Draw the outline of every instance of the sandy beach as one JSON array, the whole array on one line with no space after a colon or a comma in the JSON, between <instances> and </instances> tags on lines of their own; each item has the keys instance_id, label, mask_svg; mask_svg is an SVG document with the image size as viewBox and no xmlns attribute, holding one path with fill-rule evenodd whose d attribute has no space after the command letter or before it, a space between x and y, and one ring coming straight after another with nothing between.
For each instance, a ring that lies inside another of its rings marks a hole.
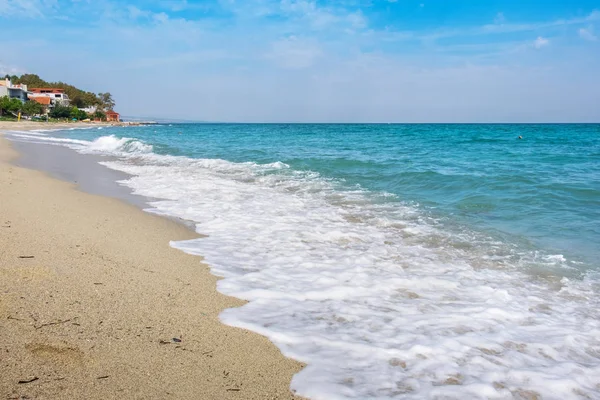
<instances>
[{"instance_id":1,"label":"sandy beach","mask_svg":"<svg viewBox=\"0 0 600 400\"><path fill-rule=\"evenodd\" d=\"M25 130L48 129L61 129L94 127L115 126L124 126L135 125L135 123L119 122L120 123L112 122L45 122L23 121L18 122L14 121L0 121L0 131L13 130Z\"/></svg>"},{"instance_id":2,"label":"sandy beach","mask_svg":"<svg viewBox=\"0 0 600 400\"><path fill-rule=\"evenodd\" d=\"M99 122L90 123L80 122L42 122L24 121L18 122L14 121L0 121L0 131L13 130L24 130L47 129L61 129L76 128L95 127L116 125L115 123Z\"/></svg>"},{"instance_id":3,"label":"sandy beach","mask_svg":"<svg viewBox=\"0 0 600 400\"><path fill-rule=\"evenodd\" d=\"M3 398L74 399L150 398L155 399L295 399L289 388L291 377L303 367L300 363L285 358L266 338L248 331L223 325L217 317L223 309L243 305L242 301L219 294L215 288L217 280L199 258L171 248L169 242L198 236L181 224L150 214L118 200L81 192L72 184L54 179L41 172L17 167L10 163L18 157L8 141L0 136L0 317L0 394ZM0 130L48 129L48 124L0 122ZM52 124L53 129L63 125Z\"/></svg>"}]
</instances>

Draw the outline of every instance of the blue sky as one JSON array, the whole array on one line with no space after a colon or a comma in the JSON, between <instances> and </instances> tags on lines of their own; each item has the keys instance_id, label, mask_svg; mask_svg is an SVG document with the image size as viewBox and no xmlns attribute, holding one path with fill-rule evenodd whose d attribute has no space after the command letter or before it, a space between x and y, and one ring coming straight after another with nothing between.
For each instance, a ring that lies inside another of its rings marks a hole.
<instances>
[{"instance_id":1,"label":"blue sky","mask_svg":"<svg viewBox=\"0 0 600 400\"><path fill-rule=\"evenodd\" d=\"M0 0L0 32L1 36L0 73L36 73L48 80L63 80L94 92L111 91L117 102L117 110L126 115L161 117L211 121L362 122L600 122L600 1L397 0L350 0L328 1L292 0L228 0L206 1L180 0L137 1L95 0Z\"/></svg>"}]
</instances>

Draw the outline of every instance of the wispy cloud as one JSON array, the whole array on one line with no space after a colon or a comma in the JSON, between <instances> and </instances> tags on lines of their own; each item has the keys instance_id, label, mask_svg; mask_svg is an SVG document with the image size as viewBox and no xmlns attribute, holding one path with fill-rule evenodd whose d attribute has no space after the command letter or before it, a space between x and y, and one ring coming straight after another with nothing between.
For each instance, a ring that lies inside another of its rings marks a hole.
<instances>
[{"instance_id":1,"label":"wispy cloud","mask_svg":"<svg viewBox=\"0 0 600 400\"><path fill-rule=\"evenodd\" d=\"M600 12L594 10L593 12L583 17L564 19L559 19L551 21L531 23L522 23L516 24L504 23L504 21L490 25L486 25L481 28L481 32L498 33L510 33L519 32L534 31L557 27L582 24L599 19L600 19Z\"/></svg>"},{"instance_id":2,"label":"wispy cloud","mask_svg":"<svg viewBox=\"0 0 600 400\"><path fill-rule=\"evenodd\" d=\"M337 30L341 31L349 29L362 29L367 27L368 23L367 19L360 10L351 11L344 7L328 6L319 5L316 1L298 0L282 0L271 12L278 15L302 22L313 29L320 30Z\"/></svg>"},{"instance_id":3,"label":"wispy cloud","mask_svg":"<svg viewBox=\"0 0 600 400\"><path fill-rule=\"evenodd\" d=\"M425 40L435 40L453 38L468 37L486 35L495 35L520 33L541 31L553 28L584 24L593 21L600 20L600 12L595 10L588 15L581 17L566 19L560 19L542 22L508 23L503 13L498 13L495 18L493 24L488 24L477 26L458 27L449 29L442 29L427 33L415 32L411 32L413 37L419 37Z\"/></svg>"},{"instance_id":4,"label":"wispy cloud","mask_svg":"<svg viewBox=\"0 0 600 400\"><path fill-rule=\"evenodd\" d=\"M23 74L24 70L18 67L10 65L0 60L0 79L2 78L6 75L18 75Z\"/></svg>"},{"instance_id":5,"label":"wispy cloud","mask_svg":"<svg viewBox=\"0 0 600 400\"><path fill-rule=\"evenodd\" d=\"M40 18L45 16L46 14L54 12L58 6L58 0L0 0L0 17L5 16L18 17L26 19L27 18Z\"/></svg>"},{"instance_id":6,"label":"wispy cloud","mask_svg":"<svg viewBox=\"0 0 600 400\"><path fill-rule=\"evenodd\" d=\"M533 42L533 46L537 49L540 49L549 45L550 43L549 39L540 36L536 38L537 39Z\"/></svg>"},{"instance_id":7,"label":"wispy cloud","mask_svg":"<svg viewBox=\"0 0 600 400\"><path fill-rule=\"evenodd\" d=\"M591 25L586 28L580 28L578 31L580 37L585 40L590 41L595 41L599 38L594 34L594 27Z\"/></svg>"},{"instance_id":8,"label":"wispy cloud","mask_svg":"<svg viewBox=\"0 0 600 400\"><path fill-rule=\"evenodd\" d=\"M176 12L182 11L187 9L191 6L190 5L187 0L165 0L161 1L160 5L171 11Z\"/></svg>"}]
</instances>

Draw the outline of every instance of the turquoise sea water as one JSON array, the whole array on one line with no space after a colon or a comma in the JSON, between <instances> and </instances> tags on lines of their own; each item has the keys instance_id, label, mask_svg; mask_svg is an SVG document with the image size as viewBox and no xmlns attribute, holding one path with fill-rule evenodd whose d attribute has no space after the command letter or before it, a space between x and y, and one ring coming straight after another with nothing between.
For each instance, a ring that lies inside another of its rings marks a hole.
<instances>
[{"instance_id":1,"label":"turquoise sea water","mask_svg":"<svg viewBox=\"0 0 600 400\"><path fill-rule=\"evenodd\" d=\"M265 164L281 161L295 170L316 172L323 177L337 180L341 186L358 187L375 192L394 194L385 201L409 202L440 218L447 218L449 223L464 224L525 246L562 254L579 269L600 268L600 125L370 125L305 125L188 124L133 128L123 132L120 128L109 131L71 131L68 137L90 140L110 132L137 138L154 146L154 153Z\"/></svg>"},{"instance_id":2,"label":"turquoise sea water","mask_svg":"<svg viewBox=\"0 0 600 400\"><path fill-rule=\"evenodd\" d=\"M380 398L520 398L535 394L548 398L599 398L600 390L600 125L511 125L175 124L169 125L11 134L13 139L67 146L79 152L107 155L105 165L132 174L123 184L142 195L157 198L150 211L191 220L207 238L171 244L184 251L204 256L216 274L226 277L219 284L219 291L250 301L245 307L223 312L222 321L267 335L287 355L308 363L308 367L294 378L292 388L314 399Z\"/></svg>"}]
</instances>

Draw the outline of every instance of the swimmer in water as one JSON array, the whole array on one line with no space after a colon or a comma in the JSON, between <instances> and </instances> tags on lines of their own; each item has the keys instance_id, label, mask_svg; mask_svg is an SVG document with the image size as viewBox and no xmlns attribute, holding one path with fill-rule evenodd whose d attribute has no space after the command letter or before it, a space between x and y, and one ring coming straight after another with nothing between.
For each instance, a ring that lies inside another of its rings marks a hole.
<instances>
[{"instance_id":1,"label":"swimmer in water","mask_svg":"<svg viewBox=\"0 0 600 400\"><path fill-rule=\"evenodd\" d=\"M519 136L518 139L523 139L523 137L521 136Z\"/></svg>"}]
</instances>

